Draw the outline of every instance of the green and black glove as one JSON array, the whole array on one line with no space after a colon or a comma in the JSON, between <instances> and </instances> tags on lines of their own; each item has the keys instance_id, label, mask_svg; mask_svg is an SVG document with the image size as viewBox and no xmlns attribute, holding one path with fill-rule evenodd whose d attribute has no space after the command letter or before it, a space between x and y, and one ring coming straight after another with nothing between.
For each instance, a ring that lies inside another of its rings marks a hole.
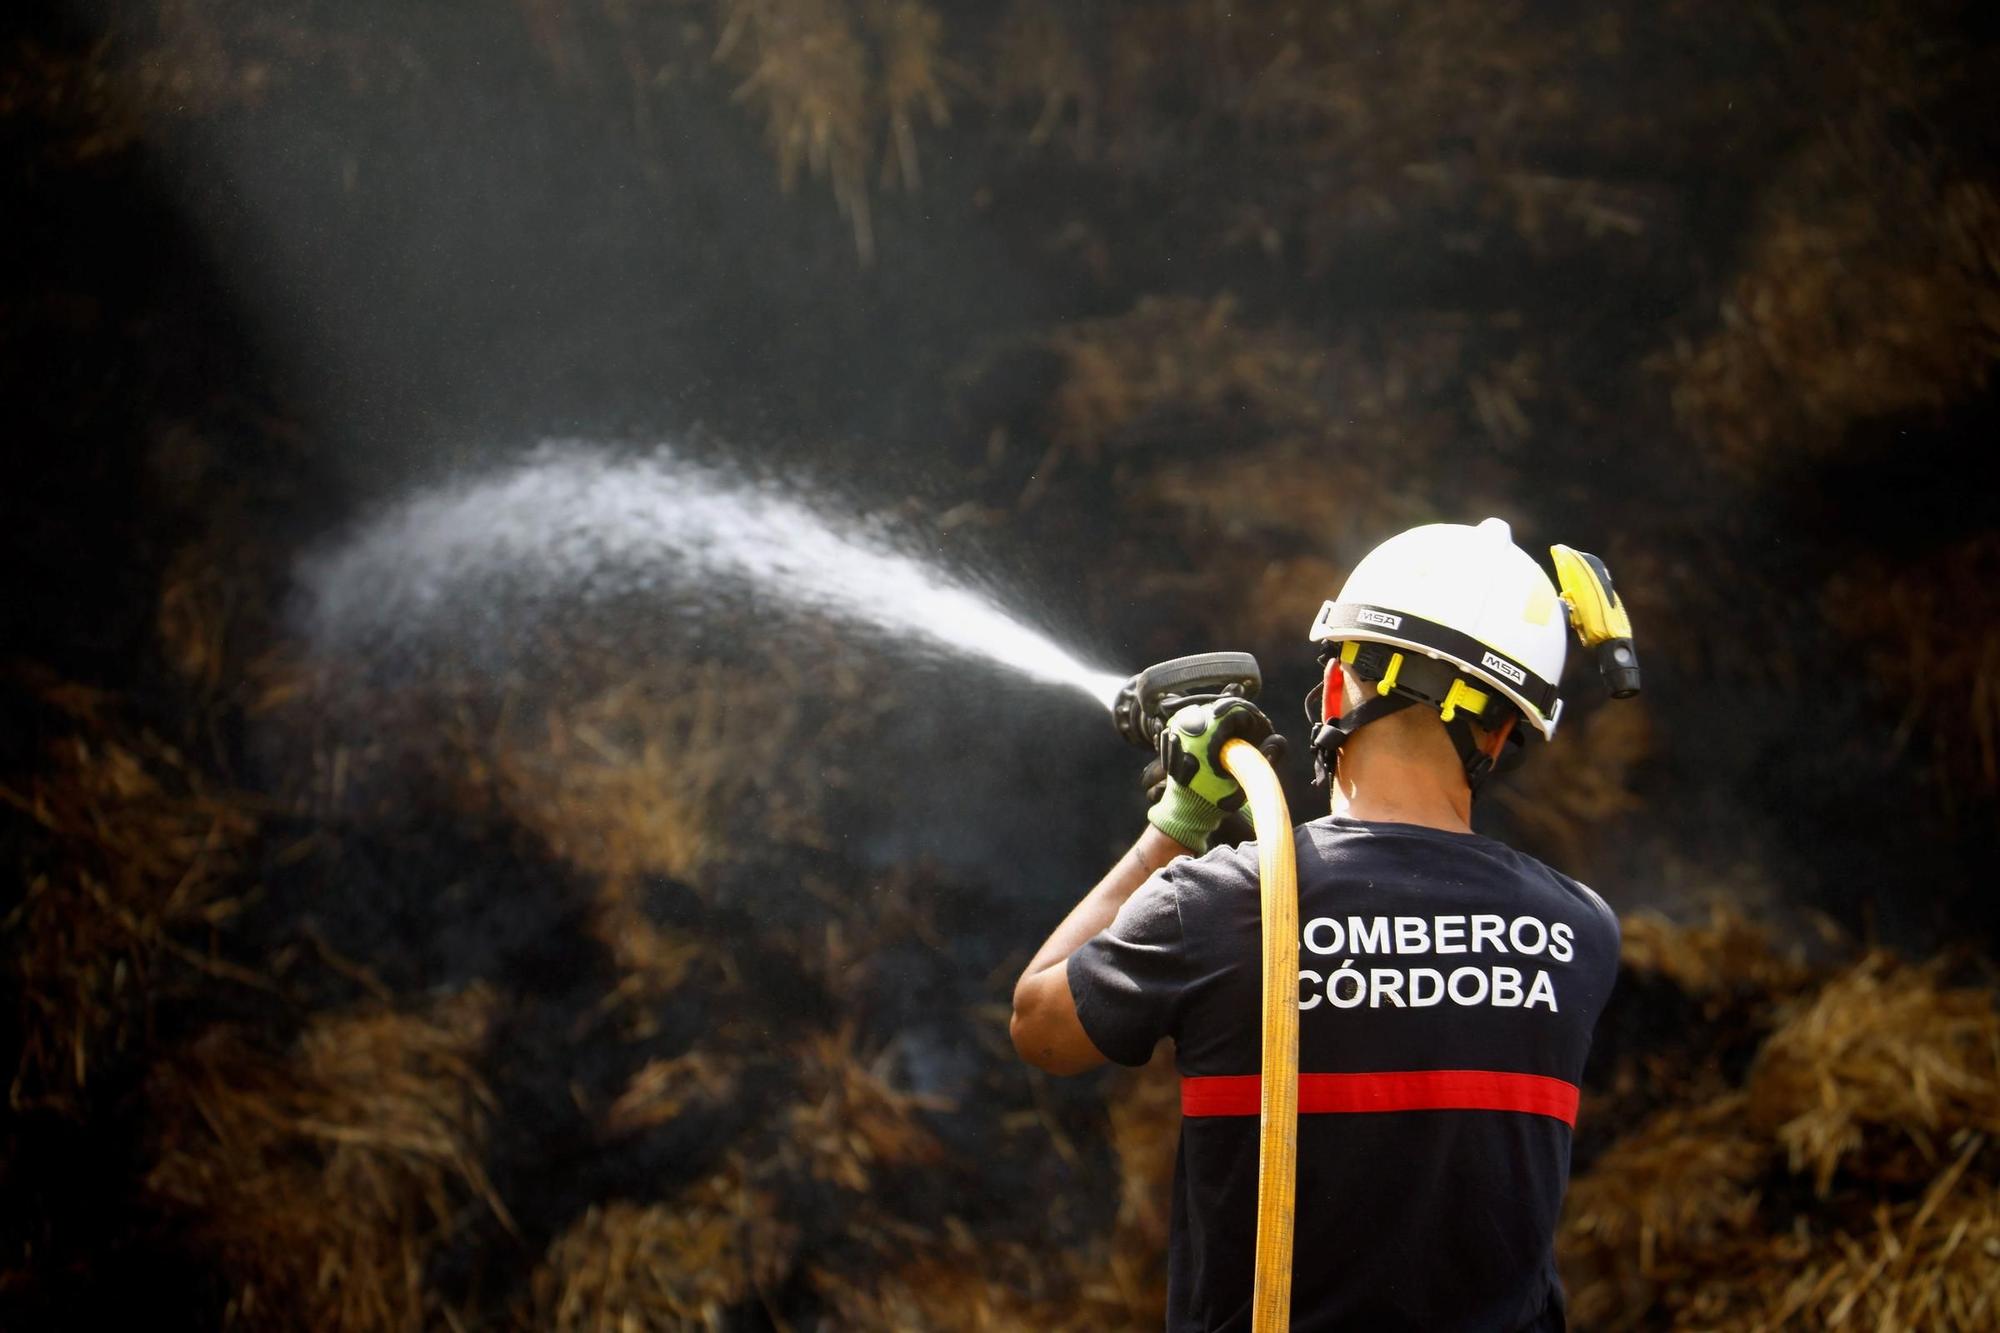
<instances>
[{"instance_id":1,"label":"green and black glove","mask_svg":"<svg viewBox=\"0 0 2000 1333\"><path fill-rule=\"evenodd\" d=\"M1148 811L1149 823L1190 850L1202 851L1227 814L1241 808L1246 797L1237 783L1221 766L1220 755L1226 741L1241 738L1257 746L1272 734L1272 724L1249 700L1226 696L1209 702L1189 704L1176 711L1159 734L1159 759L1167 779L1163 793Z\"/></svg>"}]
</instances>

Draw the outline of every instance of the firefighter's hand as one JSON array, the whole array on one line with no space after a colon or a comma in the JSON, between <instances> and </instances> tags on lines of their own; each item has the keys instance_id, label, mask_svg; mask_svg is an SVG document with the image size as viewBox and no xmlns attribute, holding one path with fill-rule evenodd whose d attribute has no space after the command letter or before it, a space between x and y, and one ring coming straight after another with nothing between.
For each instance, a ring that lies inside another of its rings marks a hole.
<instances>
[{"instance_id":1,"label":"firefighter's hand","mask_svg":"<svg viewBox=\"0 0 2000 1333\"><path fill-rule=\"evenodd\" d=\"M1167 778L1164 792L1148 813L1149 823L1192 851L1202 851L1228 812L1242 808L1245 796L1236 782L1220 765L1220 753L1226 741L1240 738L1257 745L1272 734L1272 726L1263 713L1247 700L1225 696L1208 703L1191 704L1178 710L1168 721L1159 737L1159 758Z\"/></svg>"}]
</instances>

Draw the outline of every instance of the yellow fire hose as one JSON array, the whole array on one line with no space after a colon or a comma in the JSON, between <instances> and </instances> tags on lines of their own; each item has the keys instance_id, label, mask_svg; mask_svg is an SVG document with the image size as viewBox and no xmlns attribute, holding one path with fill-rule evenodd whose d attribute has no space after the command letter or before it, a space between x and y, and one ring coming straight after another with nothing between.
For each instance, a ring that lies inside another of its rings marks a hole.
<instances>
[{"instance_id":1,"label":"yellow fire hose","mask_svg":"<svg viewBox=\"0 0 2000 1333\"><path fill-rule=\"evenodd\" d=\"M1238 738L1225 743L1219 761L1244 790L1257 840L1261 889L1262 957L1262 1028L1259 1181L1252 1317L1252 1333L1282 1333L1288 1329L1293 1255L1297 1141L1298 1027L1298 906L1294 842L1286 800L1274 770L1256 746Z\"/></svg>"}]
</instances>

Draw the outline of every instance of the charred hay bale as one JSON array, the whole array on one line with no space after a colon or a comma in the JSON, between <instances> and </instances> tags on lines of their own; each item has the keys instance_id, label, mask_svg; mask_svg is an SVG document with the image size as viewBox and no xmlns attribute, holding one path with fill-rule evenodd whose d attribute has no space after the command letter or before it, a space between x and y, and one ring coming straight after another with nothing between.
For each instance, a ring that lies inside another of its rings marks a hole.
<instances>
[{"instance_id":1,"label":"charred hay bale","mask_svg":"<svg viewBox=\"0 0 2000 1333\"><path fill-rule=\"evenodd\" d=\"M841 214L850 222L861 259L872 260L874 249L868 177L878 157L885 182L913 188L920 182L915 130L920 120L939 127L950 120L947 90L963 78L944 53L944 21L936 9L917 0L851 6L846 0L724 0L713 58L742 75L733 98L760 113L784 190L791 191L803 171L827 180Z\"/></svg>"},{"instance_id":2,"label":"charred hay bale","mask_svg":"<svg viewBox=\"0 0 2000 1333\"><path fill-rule=\"evenodd\" d=\"M646 1206L624 1201L593 1206L552 1243L533 1276L515 1324L538 1333L593 1333L608 1329L648 1333L721 1327L728 1312L778 1288L794 1262L797 1230L780 1216L777 1194L755 1184L744 1162L732 1159L726 1167L665 1202Z\"/></svg>"},{"instance_id":3,"label":"charred hay bale","mask_svg":"<svg viewBox=\"0 0 2000 1333\"><path fill-rule=\"evenodd\" d=\"M145 1187L181 1224L192 1248L213 1261L232 1286L226 1318L244 1328L424 1329L451 1317L425 1279L430 1256L470 1204L512 1226L480 1163L491 1099L471 1062L485 1039L494 997L477 986L419 1012L377 1007L316 1015L287 1050L271 1051L237 1028L215 1026L158 1068L146 1088L152 1112L152 1161Z\"/></svg>"},{"instance_id":4,"label":"charred hay bale","mask_svg":"<svg viewBox=\"0 0 2000 1333\"><path fill-rule=\"evenodd\" d=\"M767 137L778 162L781 184L789 192L803 168L829 180L837 205L854 226L857 245L865 258L873 250L867 195L867 168L870 148L869 101L871 78L867 49L845 0L731 0L725 5L715 58L740 61L745 73L735 97L762 107Z\"/></svg>"},{"instance_id":5,"label":"charred hay bale","mask_svg":"<svg viewBox=\"0 0 2000 1333\"><path fill-rule=\"evenodd\" d=\"M657 997L679 989L704 957L704 913L682 909L716 904L715 881L755 850L818 846L821 801L844 777L837 760L799 764L799 752L844 754L840 741L868 725L869 705L844 706L861 686L840 670L816 665L812 691L801 681L805 666L774 655L758 669L715 661L636 666L618 658L582 660L558 679L497 681L456 673L363 697L294 697L273 724L311 751L294 766L313 773L307 802L387 830L415 824L442 833L489 827L576 871L586 929L631 986L631 998ZM709 948L707 961L726 967L727 957ZM808 700L843 702L841 707L809 708Z\"/></svg>"},{"instance_id":6,"label":"charred hay bale","mask_svg":"<svg viewBox=\"0 0 2000 1333\"><path fill-rule=\"evenodd\" d=\"M1751 1067L1745 1085L1690 1106L1669 1106L1599 1153L1571 1185L1558 1248L1576 1322L1594 1328L1662 1327L1742 1330L1798 1327L1981 1328L1993 1319L1996 1202L1988 1146L2000 1099L1993 1080L2000 1040L1991 992L1941 987L1938 967L1904 968L1878 954L1788 1007ZM1761 930L1720 915L1709 927L1691 931L1641 919L1626 923L1627 966L1668 975L1725 1009L1747 1003L1769 1011L1784 992L1809 984L1811 971L1771 953ZM1786 1162L1795 1171L1812 1170L1815 1190L1793 1197L1786 1187ZM1909 1183L1926 1183L1920 1198L1898 1193Z\"/></svg>"},{"instance_id":7,"label":"charred hay bale","mask_svg":"<svg viewBox=\"0 0 2000 1333\"><path fill-rule=\"evenodd\" d=\"M1119 1207L1102 1272L1092 1285L1106 1288L1098 1302L1122 1306L1136 1327L1157 1327L1164 1323L1166 1295L1165 1261L1180 1129L1180 1080L1170 1057L1161 1055L1136 1072L1120 1072L1107 1092L1108 1133L1119 1177Z\"/></svg>"},{"instance_id":8,"label":"charred hay bale","mask_svg":"<svg viewBox=\"0 0 2000 1333\"><path fill-rule=\"evenodd\" d=\"M660 920L649 906L649 886L662 879L694 885L717 858L728 856L730 837L759 824L765 837L805 836L811 821L810 795L785 779L782 759L794 709L783 685L731 679L718 666L675 681L640 676L572 706L550 702L538 718L514 720L485 740L467 739L468 752L490 761L491 792L504 811L545 842L554 854L585 870L593 883L590 930L632 984L646 994L662 994L680 986L704 950L696 934Z\"/></svg>"},{"instance_id":9,"label":"charred hay bale","mask_svg":"<svg viewBox=\"0 0 2000 1333\"><path fill-rule=\"evenodd\" d=\"M1517 9L1452 0L1417 10L1371 1L1326 10L1278 4L1125 4L1084 12L1042 0L1013 0L997 26L991 59L990 100L1031 148L1060 144L1076 159L1133 183L1173 182L1186 208L1202 208L1181 182L1222 158L1228 161L1225 203L1200 217L1198 237L1216 251L1253 250L1272 260L1304 251L1309 271L1321 269L1360 235L1386 231L1423 210L1447 210L1462 224L1468 214L1536 241L1563 223L1592 238L1641 232L1652 211L1637 188L1521 168L1540 136L1592 134L1575 122L1586 95L1577 74L1620 43L1616 15L1594 25L1543 23ZM1397 90L1391 98L1371 95L1376 86Z\"/></svg>"},{"instance_id":10,"label":"charred hay bale","mask_svg":"<svg viewBox=\"0 0 2000 1333\"><path fill-rule=\"evenodd\" d=\"M1049 387L1027 429L1049 441L1020 490L1018 504L1074 514L1112 503L1129 522L1109 557L1108 582L1142 598L1188 600L1232 619L1219 629L1257 644L1297 644L1300 628L1359 555L1389 530L1436 517L1412 486L1425 461L1445 454L1466 430L1479 430L1466 387L1489 359L1487 324L1445 316L1402 321L1393 328L1326 343L1287 323L1249 320L1227 295L1212 298L1148 297L1120 315L1072 323L1046 336L1043 346L1054 358ZM1498 491L1499 474L1488 475L1476 454L1462 466L1466 489ZM1255 595L1217 596L1222 589Z\"/></svg>"},{"instance_id":11,"label":"charred hay bale","mask_svg":"<svg viewBox=\"0 0 2000 1333\"><path fill-rule=\"evenodd\" d=\"M2000 1255L2000 1193L1988 1172L1976 1169L1985 1147L1976 1140L1916 1198L1896 1203L1861 1196L1840 1207L1794 1217L1788 1226L1772 1222L1711 1257L1705 1267L1655 1305L1629 1307L1609 1328L1637 1324L1740 1333L1851 1327L1887 1330L1891 1333L1968 1333L1993 1327L2000 1290L1992 1278Z\"/></svg>"},{"instance_id":12,"label":"charred hay bale","mask_svg":"<svg viewBox=\"0 0 2000 1333\"><path fill-rule=\"evenodd\" d=\"M1179 1086L1170 1059L1160 1059L1143 1070L1117 1073L1102 1105L1108 1155L1056 1128L1047 1106L1002 1119L988 1151L1001 1158L1055 1154L1086 1180L1100 1181L1117 1195L1116 1210L1080 1227L1063 1200L1026 1203L1030 1215L988 1219L976 1226L953 1211L936 1218L903 1204L884 1208L882 1184L851 1210L843 1233L851 1243L839 1263L817 1258L808 1268L809 1283L844 1328L1138 1330L1157 1327L1165 1307L1165 1244L1179 1120ZM920 1168L968 1180L960 1163L927 1161Z\"/></svg>"},{"instance_id":13,"label":"charred hay bale","mask_svg":"<svg viewBox=\"0 0 2000 1333\"><path fill-rule=\"evenodd\" d=\"M981 1330L990 1333L1027 1329L1061 1333L1132 1331L1158 1326L1156 1320L1136 1315L1102 1266L1103 1254L1098 1248L1057 1250L978 1237L963 1220L949 1215L937 1229L893 1228L873 1239L882 1262L861 1267L814 1264L807 1269L812 1288L835 1318L834 1327L936 1331Z\"/></svg>"},{"instance_id":14,"label":"charred hay bale","mask_svg":"<svg viewBox=\"0 0 2000 1333\"><path fill-rule=\"evenodd\" d=\"M1677 923L1655 913L1636 913L1621 919L1621 968L1667 980L1684 993L1701 1001L1707 1013L1741 1002L1768 1007L1799 991L1810 979L1813 971L1795 956L1779 950L1768 929L1726 905L1715 904L1705 923Z\"/></svg>"},{"instance_id":15,"label":"charred hay bale","mask_svg":"<svg viewBox=\"0 0 2000 1333\"><path fill-rule=\"evenodd\" d=\"M942 1147L921 1119L922 1112L949 1110L952 1104L939 1096L909 1092L893 1086L889 1078L894 1052L887 1050L870 1055L855 1049L855 1028L849 1024L834 1032L813 1034L795 1049L800 1095L783 1115L784 1151L810 1178L860 1193L869 1191L877 1173L901 1167L935 1165L942 1159Z\"/></svg>"},{"instance_id":16,"label":"charred hay bale","mask_svg":"<svg viewBox=\"0 0 2000 1333\"><path fill-rule=\"evenodd\" d=\"M44 767L20 789L0 787L0 805L11 807L28 827L24 893L3 924L21 1005L22 1051L9 1088L11 1103L77 1111L95 1065L116 1058L140 1030L164 992L198 978L264 987L266 980L216 956L205 939L241 907L234 880L259 822L242 801L218 790L175 748L148 732L133 733L116 723L109 702L88 690L45 681L37 690L44 702L69 716L76 730L49 743Z\"/></svg>"},{"instance_id":17,"label":"charred hay bale","mask_svg":"<svg viewBox=\"0 0 2000 1333\"><path fill-rule=\"evenodd\" d=\"M951 977L936 975L954 967L954 944L962 951L977 947L940 924L941 901L949 892L948 883L929 866L895 868L879 876L870 875L864 891L818 874L803 875L800 887L821 910L819 918L803 918L793 930L771 932L766 939L794 957L797 976L822 988L836 1012L856 1016L880 1007L885 995L903 982L934 985ZM906 1011L889 1017L907 1021L918 1016Z\"/></svg>"},{"instance_id":18,"label":"charred hay bale","mask_svg":"<svg viewBox=\"0 0 2000 1333\"><path fill-rule=\"evenodd\" d=\"M1812 984L1813 970L1774 944L1768 931L1729 905L1717 904L1704 921L1681 923L1647 911L1622 917L1621 972L1611 1000L1599 1020L1585 1074L1584 1108L1579 1120L1575 1154L1578 1172L1586 1171L1598 1153L1614 1148L1622 1132L1665 1109L1703 1105L1735 1089L1776 1019L1780 1005Z\"/></svg>"},{"instance_id":19,"label":"charred hay bale","mask_svg":"<svg viewBox=\"0 0 2000 1333\"><path fill-rule=\"evenodd\" d=\"M246 51L208 6L175 4L141 18L105 16L111 30L78 52L50 50L33 41L21 41L12 56L18 66L0 93L0 114L33 116L48 127L52 158L83 163L124 152L161 126L261 105L275 83L271 46L290 38L310 41L301 25L285 24L278 43L264 32L266 50Z\"/></svg>"},{"instance_id":20,"label":"charred hay bale","mask_svg":"<svg viewBox=\"0 0 2000 1333\"><path fill-rule=\"evenodd\" d=\"M1708 1291L1690 1307L1691 1324L1722 1329L1873 1328L1895 1333L1974 1333L2000 1324L2000 1186L1993 1178L1989 1148L1975 1138L1917 1200L1895 1205L1879 1203L1851 1220L1836 1225L1807 1225L1773 1238L1732 1270L1718 1272ZM1990 1163L1983 1174L1973 1168L1983 1155Z\"/></svg>"},{"instance_id":21,"label":"charred hay bale","mask_svg":"<svg viewBox=\"0 0 2000 1333\"><path fill-rule=\"evenodd\" d=\"M1023 1295L1004 1277L992 1271L991 1260L967 1255L913 1260L882 1275L861 1277L820 1268L813 1271L814 1288L836 1317L838 1327L934 1331L969 1330L991 1333L1030 1328L1060 1331L1117 1327Z\"/></svg>"},{"instance_id":22,"label":"charred hay bale","mask_svg":"<svg viewBox=\"0 0 2000 1333\"><path fill-rule=\"evenodd\" d=\"M1750 1071L1748 1112L1752 1125L1781 1144L1794 1171L1811 1173L1817 1192L1825 1196L1838 1172L1889 1182L1927 1179L1966 1135L2000 1135L2000 1014L1991 988L1946 986L1941 963L1913 968L1878 952L1856 964L1800 1006L1769 1038Z\"/></svg>"},{"instance_id":23,"label":"charred hay bale","mask_svg":"<svg viewBox=\"0 0 2000 1333\"><path fill-rule=\"evenodd\" d=\"M1651 1273L1640 1271L1628 1243L1622 1251L1599 1249L1597 1234L1580 1235L1566 1222L1561 1244L1572 1318L1579 1326L1612 1330L1640 1327L1715 1330L1719 1333L1769 1333L1774 1330L1855 1327L1906 1333L1933 1330L1967 1333L1992 1328L2000 1293L1992 1277L2000 1258L2000 1187L1969 1168L1982 1149L1975 1142L1916 1199L1897 1204L1878 1202L1824 1215L1801 1215L1787 1228L1753 1218L1740 1228L1733 1213L1724 1212L1705 1249L1657 1250ZM1580 1180L1570 1194L1573 1215L1580 1192L1597 1199Z\"/></svg>"},{"instance_id":24,"label":"charred hay bale","mask_svg":"<svg viewBox=\"0 0 2000 1333\"><path fill-rule=\"evenodd\" d=\"M521 1328L710 1328L747 1306L795 1317L801 1298L834 1328L1125 1328L1102 1312L1123 1307L1118 1280L1094 1261L1087 1268L1066 1254L1035 1254L1019 1242L997 1238L938 1208L950 1195L930 1182L966 1178L921 1116L949 1108L941 1098L913 1094L891 1082L898 1051L859 1049L851 1026L810 1036L782 1054L795 1080L787 1099L737 1135L724 1170L656 1205L598 1204L551 1246L517 1315ZM704 1051L642 1067L603 1119L608 1134L643 1135L736 1092L741 1062Z\"/></svg>"},{"instance_id":25,"label":"charred hay bale","mask_svg":"<svg viewBox=\"0 0 2000 1333\"><path fill-rule=\"evenodd\" d=\"M1362 482L1401 477L1459 441L1468 429L1514 439L1528 430L1525 412L1540 394L1517 316L1407 315L1358 335L1326 341L1281 321L1248 320L1233 296L1147 297L1122 314L1066 324L1043 339L1058 364L1045 418L1050 453L1035 470L1037 480L1064 458L1089 463L1145 451L1150 469L1172 461L1201 469L1202 482L1160 483L1162 498L1186 504L1224 505L1244 525L1284 524L1267 503L1287 491L1319 507L1288 526L1322 533L1328 515L1361 497L1340 493ZM1217 476L1216 451L1228 447L1230 465ZM1236 482L1237 468L1263 469L1259 476ZM1314 485L1298 484L1308 469Z\"/></svg>"},{"instance_id":26,"label":"charred hay bale","mask_svg":"<svg viewBox=\"0 0 2000 1333\"><path fill-rule=\"evenodd\" d=\"M1643 803L1634 790L1637 771L1652 754L1653 734L1649 711L1631 701L1601 708L1566 726L1559 745L1543 746L1531 737L1527 743L1537 749L1523 769L1498 785L1494 795L1531 850L1583 877L1590 875L1592 839L1604 827L1642 808Z\"/></svg>"},{"instance_id":27,"label":"charred hay bale","mask_svg":"<svg viewBox=\"0 0 2000 1333\"><path fill-rule=\"evenodd\" d=\"M1412 497L1412 476L1433 460L1450 458L1458 495L1505 494L1510 475L1498 456L1533 432L1544 354L1518 314L1406 314L1330 340L1278 320L1251 321L1226 293L1212 298L1146 297L1124 314L1070 323L1043 339L1056 364L1041 427L1051 441L1022 500L1032 502L1059 463L1110 463L1141 502L1203 531L1305 538L1322 552L1350 558L1377 538L1383 528L1422 521L1432 514ZM1467 449L1467 438L1491 440L1495 449Z\"/></svg>"},{"instance_id":28,"label":"charred hay bale","mask_svg":"<svg viewBox=\"0 0 2000 1333\"><path fill-rule=\"evenodd\" d=\"M463 749L487 756L499 803L564 858L611 881L652 874L691 881L709 859L721 854L733 811L751 801L773 837L810 814L769 799L797 716L796 694L780 681L753 681L716 665L686 672L637 674L575 704L552 700L538 711L513 712L487 736L462 736Z\"/></svg>"},{"instance_id":29,"label":"charred hay bale","mask_svg":"<svg viewBox=\"0 0 2000 1333\"><path fill-rule=\"evenodd\" d=\"M1853 421L1944 407L1982 389L2000 352L2000 199L1973 163L1900 142L1880 109L1864 109L1827 132L1773 186L1741 271L1721 307L1720 326L1700 343L1679 348L1669 362L1675 407L1727 464L1754 475L1792 458L1824 458Z\"/></svg>"},{"instance_id":30,"label":"charred hay bale","mask_svg":"<svg viewBox=\"0 0 2000 1333\"><path fill-rule=\"evenodd\" d=\"M1211 459L1171 459L1150 466L1132 489L1132 501L1157 519L1165 519L1204 555L1204 570L1220 555L1226 573L1236 575L1254 595L1229 600L1266 603L1243 613L1269 639L1295 646L1319 603L1336 593L1353 561L1386 533L1435 519L1435 510L1402 486L1408 479L1387 476L1376 460L1344 441L1298 435L1235 451L1222 469ZM1371 422L1386 438L1428 434L1419 413L1416 420ZM1329 433L1367 428L1350 421Z\"/></svg>"},{"instance_id":31,"label":"charred hay bale","mask_svg":"<svg viewBox=\"0 0 2000 1333\"><path fill-rule=\"evenodd\" d=\"M1064 454L1093 463L1103 451L1133 442L1137 431L1151 421L1172 416L1212 423L1236 419L1262 435L1318 422L1326 415L1321 393L1323 349L1286 328L1259 329L1241 321L1236 302L1225 296L1210 300L1175 297L1147 297L1124 315L1066 325L1050 336L1050 346L1062 359L1063 371L1050 408L1051 465Z\"/></svg>"},{"instance_id":32,"label":"charred hay bale","mask_svg":"<svg viewBox=\"0 0 2000 1333\"><path fill-rule=\"evenodd\" d=\"M1954 793L1965 789L2000 796L2000 591L2000 536L1985 533L1930 555L1891 562L1868 559L1830 581L1820 601L1830 622L1853 640L1886 708L1899 715L1894 735L1899 746L1908 745L1919 731L1927 737L1932 765L1946 803L1955 804Z\"/></svg>"},{"instance_id":33,"label":"charred hay bale","mask_svg":"<svg viewBox=\"0 0 2000 1333\"><path fill-rule=\"evenodd\" d=\"M999 107L1023 109L1029 121L1024 138L1031 146L1040 148L1069 121L1080 139L1088 141L1095 123L1097 89L1080 34L1071 27L1066 8L1047 0L1012 0L993 35L991 98Z\"/></svg>"},{"instance_id":34,"label":"charred hay bale","mask_svg":"<svg viewBox=\"0 0 2000 1333\"><path fill-rule=\"evenodd\" d=\"M1683 1307L1707 1280L1711 1269L1732 1256L1756 1224L1760 1196L1755 1185L1772 1158L1771 1144L1747 1128L1744 1095L1730 1093L1698 1106L1660 1111L1599 1156L1589 1172L1572 1182L1557 1241L1572 1317L1584 1328L1632 1327L1646 1310Z\"/></svg>"},{"instance_id":35,"label":"charred hay bale","mask_svg":"<svg viewBox=\"0 0 2000 1333\"><path fill-rule=\"evenodd\" d=\"M230 632L237 592L211 551L192 545L173 556L163 573L156 617L156 633L167 664L201 694L212 694L219 688L231 663Z\"/></svg>"},{"instance_id":36,"label":"charred hay bale","mask_svg":"<svg viewBox=\"0 0 2000 1333\"><path fill-rule=\"evenodd\" d=\"M1266 561L1252 584L1231 609L1234 629L1251 645L1286 644L1296 652L1303 632L1321 603L1337 594L1350 570L1328 556L1310 554L1281 556Z\"/></svg>"},{"instance_id":37,"label":"charred hay bale","mask_svg":"<svg viewBox=\"0 0 2000 1333\"><path fill-rule=\"evenodd\" d=\"M725 1104L735 1095L741 1071L741 1060L697 1049L675 1057L650 1060L635 1072L604 1114L602 1127L608 1136L616 1138L639 1133L676 1120L693 1106Z\"/></svg>"},{"instance_id":38,"label":"charred hay bale","mask_svg":"<svg viewBox=\"0 0 2000 1333\"><path fill-rule=\"evenodd\" d=\"M285 556L267 545L213 534L182 547L167 563L161 574L154 626L160 657L191 694L196 709L241 709L246 717L259 718L280 710L294 700L325 688L325 664L311 662L277 627L276 591L270 570L284 567Z\"/></svg>"}]
</instances>

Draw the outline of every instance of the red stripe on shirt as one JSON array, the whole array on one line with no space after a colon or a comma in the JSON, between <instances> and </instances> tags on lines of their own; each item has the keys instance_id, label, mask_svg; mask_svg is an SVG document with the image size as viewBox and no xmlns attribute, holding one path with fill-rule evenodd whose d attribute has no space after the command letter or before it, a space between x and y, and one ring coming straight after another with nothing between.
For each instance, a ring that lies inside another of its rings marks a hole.
<instances>
[{"instance_id":1,"label":"red stripe on shirt","mask_svg":"<svg viewBox=\"0 0 2000 1333\"><path fill-rule=\"evenodd\" d=\"M1507 1111L1547 1115L1574 1127L1579 1101L1579 1087L1563 1080L1539 1075L1477 1070L1433 1070L1425 1071L1298 1075L1300 1114L1363 1113L1445 1109ZM1261 1080L1259 1075L1188 1077L1182 1078L1182 1110L1184 1117L1251 1116L1260 1114Z\"/></svg>"}]
</instances>

